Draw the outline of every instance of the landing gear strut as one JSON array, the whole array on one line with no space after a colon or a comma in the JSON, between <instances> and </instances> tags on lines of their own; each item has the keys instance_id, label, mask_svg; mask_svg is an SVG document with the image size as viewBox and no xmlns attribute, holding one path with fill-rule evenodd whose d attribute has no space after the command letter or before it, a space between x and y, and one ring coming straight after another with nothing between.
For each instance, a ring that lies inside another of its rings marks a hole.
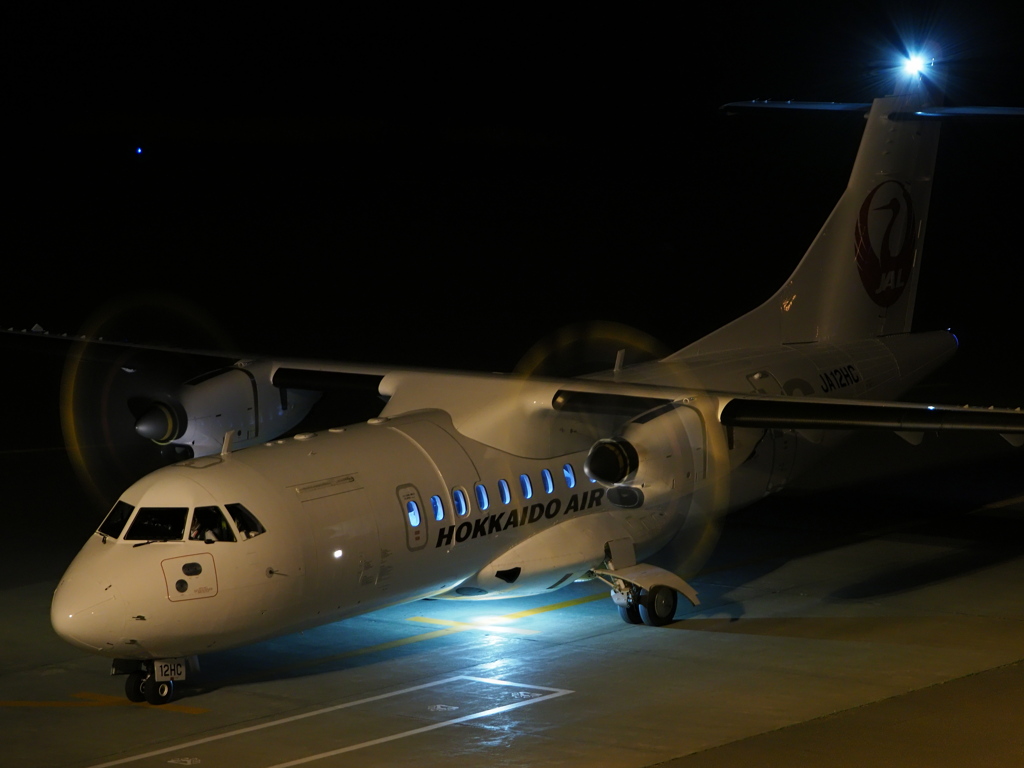
<instances>
[{"instance_id":1,"label":"landing gear strut","mask_svg":"<svg viewBox=\"0 0 1024 768\"><path fill-rule=\"evenodd\" d=\"M615 592L612 593L613 599L617 606L620 618L627 624L641 624L643 621L640 610L640 590L637 588L631 588L626 592L622 602L616 599Z\"/></svg>"}]
</instances>

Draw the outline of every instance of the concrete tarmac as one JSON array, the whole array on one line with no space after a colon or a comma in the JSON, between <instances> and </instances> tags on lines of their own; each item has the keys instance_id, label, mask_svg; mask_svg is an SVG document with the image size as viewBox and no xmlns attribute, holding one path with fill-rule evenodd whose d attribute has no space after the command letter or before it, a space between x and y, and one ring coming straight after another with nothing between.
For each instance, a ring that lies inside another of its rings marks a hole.
<instances>
[{"instance_id":1,"label":"concrete tarmac","mask_svg":"<svg viewBox=\"0 0 1024 768\"><path fill-rule=\"evenodd\" d=\"M67 563L95 525L61 451L5 452L2 475L11 494L4 584L0 585L0 765L7 766L430 766L685 766L1008 765L1024 763L1021 699L1024 671L1024 507L1017 454L998 450L990 457L825 493L814 488L774 497L728 519L713 555L694 582L703 605L680 605L675 624L659 629L623 624L599 583L581 583L542 597L491 602L420 601L266 643L201 657L202 671L171 705L128 704L121 677L109 677L107 662L65 645L49 629L49 597ZM874 456L881 467L918 455L932 462L927 444L915 452L893 436Z\"/></svg>"}]
</instances>

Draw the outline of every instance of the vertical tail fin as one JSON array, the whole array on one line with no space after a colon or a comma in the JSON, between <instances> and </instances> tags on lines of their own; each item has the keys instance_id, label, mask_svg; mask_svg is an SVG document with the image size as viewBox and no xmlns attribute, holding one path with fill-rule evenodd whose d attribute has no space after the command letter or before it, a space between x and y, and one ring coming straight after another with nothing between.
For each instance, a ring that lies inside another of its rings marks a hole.
<instances>
[{"instance_id":1,"label":"vertical tail fin","mask_svg":"<svg viewBox=\"0 0 1024 768\"><path fill-rule=\"evenodd\" d=\"M675 354L681 357L729 349L784 343L865 338L909 331L913 313L939 133L939 122L914 119L913 113L925 106L928 98L923 80L916 79L902 92L875 100L870 106L864 132L847 188L793 274L773 297L759 307ZM787 108L832 108L840 105L791 105Z\"/></svg>"}]
</instances>

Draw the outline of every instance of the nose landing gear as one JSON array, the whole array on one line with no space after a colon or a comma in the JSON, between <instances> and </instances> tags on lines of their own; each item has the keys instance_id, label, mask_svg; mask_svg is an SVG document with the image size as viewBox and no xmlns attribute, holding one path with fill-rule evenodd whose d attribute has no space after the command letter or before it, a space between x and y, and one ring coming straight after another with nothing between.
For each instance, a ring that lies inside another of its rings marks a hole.
<instances>
[{"instance_id":1,"label":"nose landing gear","mask_svg":"<svg viewBox=\"0 0 1024 768\"><path fill-rule=\"evenodd\" d=\"M176 681L184 680L186 665L194 671L198 670L198 663L194 656L187 660L183 659L151 661L114 660L110 674L126 674L125 693L128 700L135 703L147 702L152 705L160 705L168 703L174 698ZM167 674L169 670L177 673L175 678ZM157 675L158 664L161 674Z\"/></svg>"},{"instance_id":2,"label":"nose landing gear","mask_svg":"<svg viewBox=\"0 0 1024 768\"><path fill-rule=\"evenodd\" d=\"M174 693L174 680L156 681L151 674L144 671L136 671L128 674L125 685L125 693L129 701L139 703L145 701L153 705L160 705L165 704L172 700Z\"/></svg>"}]
</instances>

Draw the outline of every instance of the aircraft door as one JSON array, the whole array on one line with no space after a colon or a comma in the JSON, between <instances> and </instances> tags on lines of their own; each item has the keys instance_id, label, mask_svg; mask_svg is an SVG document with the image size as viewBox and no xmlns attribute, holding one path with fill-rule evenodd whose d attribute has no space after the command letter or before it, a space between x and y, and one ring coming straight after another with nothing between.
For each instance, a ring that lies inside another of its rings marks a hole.
<instances>
[{"instance_id":1,"label":"aircraft door","mask_svg":"<svg viewBox=\"0 0 1024 768\"><path fill-rule=\"evenodd\" d=\"M409 549L420 549L426 541L436 541L439 529L450 524L453 518L452 503L452 492L455 487L471 488L480 480L477 468L460 443L446 430L429 420L423 419L396 424L393 428L415 444L420 452L430 461L415 473L406 476L407 484L397 489L403 514L406 520L406 529ZM408 500L416 500L421 520L419 528L426 537L421 544L415 537L407 504ZM436 515L431 498L436 494L441 500L443 512L440 518ZM415 496L404 500L403 493L415 492Z\"/></svg>"},{"instance_id":2,"label":"aircraft door","mask_svg":"<svg viewBox=\"0 0 1024 768\"><path fill-rule=\"evenodd\" d=\"M381 553L377 525L371 502L365 489L359 488L302 499L302 506L310 527L316 552L317 584L317 603L336 603L341 595L352 596L353 589L357 594L371 589L377 584L381 574ZM345 602L352 602L347 596Z\"/></svg>"}]
</instances>

